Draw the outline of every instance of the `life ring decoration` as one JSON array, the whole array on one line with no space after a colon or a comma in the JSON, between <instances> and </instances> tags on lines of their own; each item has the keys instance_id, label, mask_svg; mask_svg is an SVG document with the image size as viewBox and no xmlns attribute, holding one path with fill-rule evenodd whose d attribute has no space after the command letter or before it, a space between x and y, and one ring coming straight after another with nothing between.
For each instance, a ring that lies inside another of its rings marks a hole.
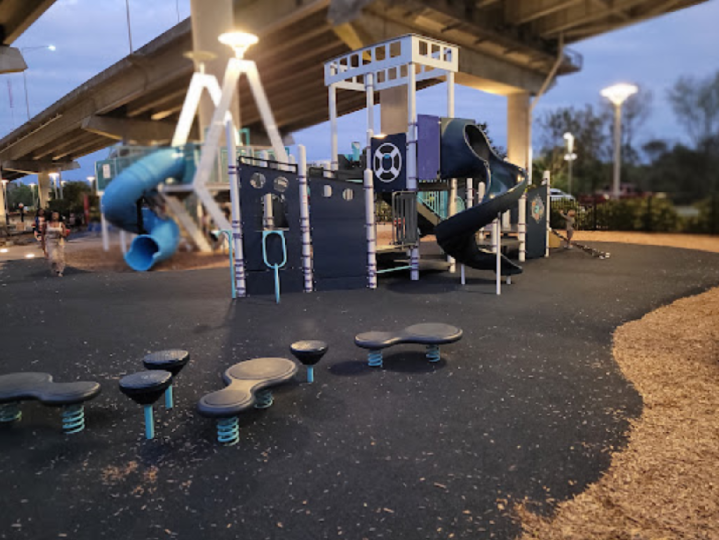
<instances>
[{"instance_id":1,"label":"life ring decoration","mask_svg":"<svg viewBox=\"0 0 719 540\"><path fill-rule=\"evenodd\" d=\"M375 150L373 159L374 163L374 170L375 176L385 183L390 183L398 178L402 170L402 155L397 146L388 142L383 143Z\"/></svg>"}]
</instances>

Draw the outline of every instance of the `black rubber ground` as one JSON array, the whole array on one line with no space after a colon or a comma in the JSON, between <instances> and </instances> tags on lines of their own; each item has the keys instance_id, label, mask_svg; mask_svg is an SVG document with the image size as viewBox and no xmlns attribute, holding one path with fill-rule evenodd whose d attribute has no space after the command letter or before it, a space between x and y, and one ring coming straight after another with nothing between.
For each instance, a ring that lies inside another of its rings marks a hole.
<instances>
[{"instance_id":1,"label":"black rubber ground","mask_svg":"<svg viewBox=\"0 0 719 540\"><path fill-rule=\"evenodd\" d=\"M520 529L505 515L512 502L529 496L544 509L581 491L609 465L609 449L623 445L627 419L641 413L640 397L621 376L611 356L611 334L617 326L676 299L719 284L719 255L666 248L597 244L613 256L604 262L575 251L560 251L550 259L527 262L524 273L497 298L491 273L469 272L469 283L463 290L450 274L427 275L417 284L402 276L381 280L380 290L283 295L280 306L270 296L231 303L227 269L165 273L82 274L69 268L64 278L51 278L42 260L8 263L0 272L0 315L2 322L2 372L27 370L52 372L57 380L97 380L108 390L86 406L86 430L71 437L58 432L56 410L34 403L23 404L22 422L0 428L0 538L44 540L57 538L230 539L383 539L512 538ZM289 344L311 336L330 345L315 384L290 383L274 390L275 404L265 411L249 411L240 416L240 443L231 448L217 445L215 423L196 414L197 399L221 386L220 374L235 362L261 356L286 356ZM141 410L116 389L119 377L138 370L138 361L148 352L176 346L192 353L171 412L156 406L156 440L143 439ZM442 348L442 362L426 363L422 347L400 345L386 352L383 371L367 368L365 353L353 344L354 335L369 328L397 328L424 321L443 321L465 330L461 342Z\"/></svg>"}]
</instances>

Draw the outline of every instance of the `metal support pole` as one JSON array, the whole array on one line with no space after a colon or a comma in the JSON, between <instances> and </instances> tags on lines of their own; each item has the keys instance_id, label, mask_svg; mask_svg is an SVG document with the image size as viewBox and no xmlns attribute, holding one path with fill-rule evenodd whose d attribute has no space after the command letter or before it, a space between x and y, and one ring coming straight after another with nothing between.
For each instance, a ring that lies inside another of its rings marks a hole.
<instances>
[{"instance_id":1,"label":"metal support pole","mask_svg":"<svg viewBox=\"0 0 719 540\"><path fill-rule=\"evenodd\" d=\"M374 196L371 148L371 143L374 133L374 81L373 74L367 74L365 78L366 103L367 111L367 146L366 167L364 173L364 182L366 225L368 285L369 289L376 289L377 285L376 242L375 217Z\"/></svg>"},{"instance_id":2,"label":"metal support pole","mask_svg":"<svg viewBox=\"0 0 719 540\"><path fill-rule=\"evenodd\" d=\"M457 179L454 178L450 180L450 188L448 206L448 218L456 214L457 183ZM448 255L447 260L450 265L449 271L452 273L456 272L456 262L454 258Z\"/></svg>"},{"instance_id":3,"label":"metal support pole","mask_svg":"<svg viewBox=\"0 0 719 540\"><path fill-rule=\"evenodd\" d=\"M613 183L613 197L618 200L620 196L621 157L621 105L615 105L614 126L614 160Z\"/></svg>"},{"instance_id":4,"label":"metal support pole","mask_svg":"<svg viewBox=\"0 0 719 540\"><path fill-rule=\"evenodd\" d=\"M336 171L338 168L338 144L337 119L336 86L332 84L328 87L329 97L329 110L331 134L331 170Z\"/></svg>"},{"instance_id":5,"label":"metal support pole","mask_svg":"<svg viewBox=\"0 0 719 540\"><path fill-rule=\"evenodd\" d=\"M472 208L474 199L473 180L472 178L466 178L465 201L465 205L466 209ZM461 284L466 285L465 267L464 263L461 266Z\"/></svg>"},{"instance_id":6,"label":"metal support pole","mask_svg":"<svg viewBox=\"0 0 719 540\"><path fill-rule=\"evenodd\" d=\"M312 262L311 239L311 230L309 209L306 153L306 149L304 145L298 145L299 164L298 169L298 180L300 192L300 227L302 238L302 263L304 282L304 292L310 292L313 290L313 273Z\"/></svg>"},{"instance_id":7,"label":"metal support pole","mask_svg":"<svg viewBox=\"0 0 719 540\"><path fill-rule=\"evenodd\" d=\"M110 248L109 244L109 240L108 227L106 219L104 213L101 213L101 231L102 239L103 251L108 252Z\"/></svg>"},{"instance_id":8,"label":"metal support pole","mask_svg":"<svg viewBox=\"0 0 719 540\"><path fill-rule=\"evenodd\" d=\"M550 171L544 171L543 176L543 184L547 186L547 194L545 204L545 209L547 228L546 234L545 257L549 257L550 252L549 249L549 245L551 230L551 198L550 194L551 182L551 176Z\"/></svg>"},{"instance_id":9,"label":"metal support pole","mask_svg":"<svg viewBox=\"0 0 719 540\"><path fill-rule=\"evenodd\" d=\"M127 252L127 237L126 233L124 229L120 229L120 236L119 234L120 244L121 250L124 256Z\"/></svg>"},{"instance_id":10,"label":"metal support pole","mask_svg":"<svg viewBox=\"0 0 719 540\"><path fill-rule=\"evenodd\" d=\"M411 62L407 66L408 80L407 84L408 88L408 123L407 148L407 191L417 191L417 122L416 99L416 81L415 64ZM418 244L411 248L410 258L411 276L411 280L415 281L419 279L419 246Z\"/></svg>"},{"instance_id":11,"label":"metal support pole","mask_svg":"<svg viewBox=\"0 0 719 540\"><path fill-rule=\"evenodd\" d=\"M479 182L477 188L477 199L480 204L483 202L485 196L486 184L483 182ZM478 233L480 240L484 240L486 236L485 228L481 228Z\"/></svg>"},{"instance_id":12,"label":"metal support pole","mask_svg":"<svg viewBox=\"0 0 719 540\"><path fill-rule=\"evenodd\" d=\"M227 156L228 178L230 188L232 231L234 262L234 274L236 295L240 297L246 297L246 292L245 265L244 260L240 201L239 178L236 159L237 161L236 143L234 135L233 124L231 116L227 115L225 122Z\"/></svg>"},{"instance_id":13,"label":"metal support pole","mask_svg":"<svg viewBox=\"0 0 719 540\"><path fill-rule=\"evenodd\" d=\"M526 188L519 199L518 214L518 230L519 250L518 261L523 263L526 259L526 232L527 228L526 217L526 209L527 201Z\"/></svg>"},{"instance_id":14,"label":"metal support pole","mask_svg":"<svg viewBox=\"0 0 719 540\"><path fill-rule=\"evenodd\" d=\"M498 214L497 218L494 223L495 235L496 242L495 246L496 254L496 294L501 295L501 228L501 214Z\"/></svg>"}]
</instances>

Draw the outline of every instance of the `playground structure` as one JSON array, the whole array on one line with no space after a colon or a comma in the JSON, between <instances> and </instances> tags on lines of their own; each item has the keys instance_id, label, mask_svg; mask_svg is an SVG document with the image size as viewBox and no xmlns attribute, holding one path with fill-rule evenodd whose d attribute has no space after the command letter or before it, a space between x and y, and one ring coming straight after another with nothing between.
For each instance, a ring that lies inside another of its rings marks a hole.
<instances>
[{"instance_id":1,"label":"playground structure","mask_svg":"<svg viewBox=\"0 0 719 540\"><path fill-rule=\"evenodd\" d=\"M496 271L498 294L501 277L520 273L523 269L502 254L501 234L517 233L519 258L545 256L548 185L525 200L527 174L498 156L475 121L454 118L454 75L458 67L458 47L418 35L403 36L348 53L325 63L325 81L329 94L332 155L329 168L307 167L305 148L298 144L297 159L288 155L277 130L254 62L243 59L244 52L257 38L242 34L219 38L237 53L228 63L222 86L211 76L204 73L203 57L194 56L199 68L193 76L170 148L140 151L141 158L120 171L105 188L102 203L104 217L122 230L137 234L124 258L133 269L144 271L176 252L182 234L200 251L212 251L211 240L201 224L204 213L213 221L213 229L225 234L229 242L234 296L273 293L279 303L281 291L306 291L377 286L378 273L409 269L412 281L420 278L419 237L434 229L438 244L448 256L446 266L452 272L460 262L464 284L464 266ZM365 151L356 143L350 156L339 156L337 138L337 90L366 92L367 130ZM247 77L272 148L255 148L241 141L229 107L241 75ZM407 90L407 129L395 134L375 135L374 92L404 86ZM416 114L416 88L418 81L445 79L447 86L447 118ZM207 91L216 107L203 145L186 142L203 91ZM377 248L376 212L383 202L391 209L392 243ZM407 263L378 269L377 256L390 253L408 256ZM457 179L465 179L465 210L457 213ZM492 224L491 243L486 242L484 228ZM107 163L98 164L98 179L103 178ZM231 207L231 220L223 210L222 203ZM224 129L225 148L219 147Z\"/></svg>"}]
</instances>

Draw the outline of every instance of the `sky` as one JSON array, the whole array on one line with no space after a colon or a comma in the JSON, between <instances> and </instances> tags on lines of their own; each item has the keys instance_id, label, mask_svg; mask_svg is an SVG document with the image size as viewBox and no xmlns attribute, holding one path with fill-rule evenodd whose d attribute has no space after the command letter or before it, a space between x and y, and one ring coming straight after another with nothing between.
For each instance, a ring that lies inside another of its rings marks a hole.
<instances>
[{"instance_id":1,"label":"sky","mask_svg":"<svg viewBox=\"0 0 719 540\"><path fill-rule=\"evenodd\" d=\"M677 127L666 97L667 91L680 75L704 78L719 71L719 33L715 30L719 15L719 0L710 0L703 4L571 45L584 58L584 67L579 73L558 78L556 85L543 96L535 108L534 147L540 143L536 119L558 107L601 104L600 89L618 82L630 82L652 91L654 98L651 116L637 135L637 142L660 138L676 141L685 139L681 128ZM30 114L34 116L95 75L129 54L128 30L125 0L59 0L12 45L19 47L34 47L25 51L27 92ZM136 50L190 15L190 0L129 0L132 45ZM488 122L490 135L498 146L506 146L506 99L457 85L455 116ZM27 120L26 104L22 74L0 75L0 138L5 136ZM309 161L329 159L330 150L329 127L324 123L294 134L296 142L306 145ZM339 118L338 126L340 152L349 153L352 140L364 141L365 115L361 112ZM446 90L444 84L418 92L417 105L418 113L444 115L446 108ZM81 169L63 173L65 180L83 179L94 174L94 161L108 157L109 150L104 150L80 159ZM55 52L40 47L54 44ZM34 182L36 177L27 177L25 181Z\"/></svg>"}]
</instances>

